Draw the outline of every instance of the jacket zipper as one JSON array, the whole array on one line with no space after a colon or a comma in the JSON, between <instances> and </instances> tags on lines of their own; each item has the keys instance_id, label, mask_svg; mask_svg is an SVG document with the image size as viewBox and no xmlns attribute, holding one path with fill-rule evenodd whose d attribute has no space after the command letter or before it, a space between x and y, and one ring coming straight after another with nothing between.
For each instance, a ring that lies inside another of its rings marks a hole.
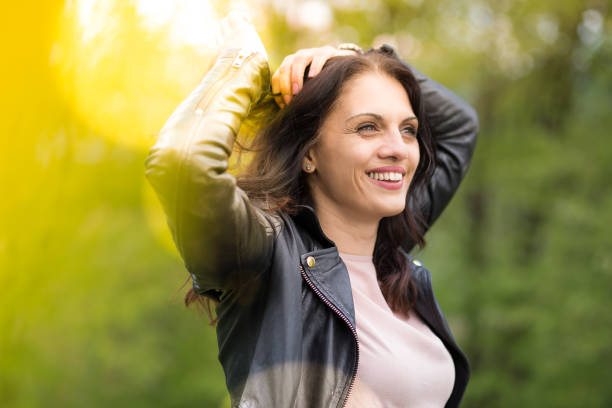
<instances>
[{"instance_id":1,"label":"jacket zipper","mask_svg":"<svg viewBox=\"0 0 612 408\"><path fill-rule=\"evenodd\" d=\"M320 299L340 317L348 326L353 334L356 345L356 356L355 365L348 390L347 394L341 406L343 408L345 407L353 387L355 380L357 372L359 361L359 342L356 330L346 316L330 302L329 302L316 286L315 286L307 275L302 265L300 265L299 268L302 276L307 283L310 287Z\"/></svg>"},{"instance_id":2,"label":"jacket zipper","mask_svg":"<svg viewBox=\"0 0 612 408\"><path fill-rule=\"evenodd\" d=\"M241 66L249 59L257 53L253 52L246 52L242 50L233 59L233 63L230 65L223 71L198 103L195 110L199 114L203 114L212 100L217 94L222 86L227 84L226 80L232 78L235 73L239 72Z\"/></svg>"}]
</instances>

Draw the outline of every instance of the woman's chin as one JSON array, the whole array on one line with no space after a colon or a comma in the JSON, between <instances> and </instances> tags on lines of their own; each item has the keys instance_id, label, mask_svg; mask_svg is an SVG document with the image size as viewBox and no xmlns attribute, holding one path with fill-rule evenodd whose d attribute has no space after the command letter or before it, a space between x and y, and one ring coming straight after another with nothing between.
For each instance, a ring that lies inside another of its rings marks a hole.
<instances>
[{"instance_id":1,"label":"woman's chin","mask_svg":"<svg viewBox=\"0 0 612 408\"><path fill-rule=\"evenodd\" d=\"M377 211L381 218L390 217L395 216L400 214L404 211L405 207L405 202L403 202L393 205L390 203L386 203L383 205L378 206Z\"/></svg>"}]
</instances>

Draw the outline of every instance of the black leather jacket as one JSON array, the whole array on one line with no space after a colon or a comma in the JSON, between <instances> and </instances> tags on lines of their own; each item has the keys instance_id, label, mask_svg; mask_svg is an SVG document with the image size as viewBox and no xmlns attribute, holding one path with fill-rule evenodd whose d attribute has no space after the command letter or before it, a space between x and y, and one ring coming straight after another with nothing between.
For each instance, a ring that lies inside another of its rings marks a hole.
<instances>
[{"instance_id":1,"label":"black leather jacket","mask_svg":"<svg viewBox=\"0 0 612 408\"><path fill-rule=\"evenodd\" d=\"M146 161L146 174L161 200L176 244L192 277L197 292L217 299L219 359L224 369L233 407L342 407L352 387L359 360L359 344L356 332L355 315L348 272L334 244L325 235L312 208L304 205L297 215L265 212L251 203L244 192L236 187L235 178L226 171L235 136L249 110L270 87L270 74L267 62L259 53L241 59L237 57L240 50L228 50L222 54L202 82L175 111L162 130ZM449 90L414 71L420 83L438 150L436 172L420 202L430 223L436 219L453 195L466 171L475 145L478 123L475 111ZM430 273L405 251L418 289L416 311L442 341L452 356L456 372L454 388L446 407L459 405L469 377L469 366L466 358L455 342L433 293ZM406 243L405 250L412 249L412 243Z\"/></svg>"}]
</instances>

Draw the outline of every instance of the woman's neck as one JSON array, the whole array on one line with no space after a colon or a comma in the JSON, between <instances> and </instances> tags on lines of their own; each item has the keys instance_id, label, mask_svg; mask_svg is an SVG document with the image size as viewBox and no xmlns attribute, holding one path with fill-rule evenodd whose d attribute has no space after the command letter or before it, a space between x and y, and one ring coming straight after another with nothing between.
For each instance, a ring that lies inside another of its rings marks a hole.
<instances>
[{"instance_id":1,"label":"woman's neck","mask_svg":"<svg viewBox=\"0 0 612 408\"><path fill-rule=\"evenodd\" d=\"M326 236L334 242L340 252L348 254L373 256L377 235L378 227L380 220L371 219L366 220L349 213L336 208L330 208L326 206L316 206L316 213L322 229Z\"/></svg>"}]
</instances>

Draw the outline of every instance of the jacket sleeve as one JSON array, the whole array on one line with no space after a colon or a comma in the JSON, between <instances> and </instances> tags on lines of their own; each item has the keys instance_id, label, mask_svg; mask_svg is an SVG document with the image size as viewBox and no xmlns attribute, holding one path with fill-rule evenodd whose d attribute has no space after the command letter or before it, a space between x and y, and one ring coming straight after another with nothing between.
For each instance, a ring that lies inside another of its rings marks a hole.
<instances>
[{"instance_id":1,"label":"jacket sleeve","mask_svg":"<svg viewBox=\"0 0 612 408\"><path fill-rule=\"evenodd\" d=\"M420 86L428 122L430 126L435 142L436 150L436 164L432 178L418 196L415 203L406 203L413 208L420 208L423 214L427 229L432 225L446 207L455 193L469 166L476 144L479 127L478 115L474 109L462 99L447 88L424 75L409 64L405 63L412 71ZM409 251L415 244L411 242L407 242L404 248Z\"/></svg>"},{"instance_id":2,"label":"jacket sleeve","mask_svg":"<svg viewBox=\"0 0 612 408\"><path fill-rule=\"evenodd\" d=\"M260 53L249 54L233 48L222 53L196 89L178 107L165 124L145 161L146 175L162 203L174 241L193 280L193 286L197 293L204 294L234 288L250 281L266 270L272 253L278 224L276 217L252 205L245 192L237 187L235 177L228 173L228 160L241 124L251 108L270 87L270 73L267 61Z\"/></svg>"}]
</instances>

